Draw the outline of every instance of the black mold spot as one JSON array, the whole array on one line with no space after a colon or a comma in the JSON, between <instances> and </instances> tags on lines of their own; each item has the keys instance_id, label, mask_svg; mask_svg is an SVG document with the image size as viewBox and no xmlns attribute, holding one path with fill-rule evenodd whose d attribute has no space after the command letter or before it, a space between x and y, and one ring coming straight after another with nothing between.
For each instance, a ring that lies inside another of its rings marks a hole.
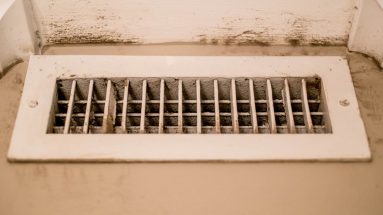
<instances>
[{"instance_id":1,"label":"black mold spot","mask_svg":"<svg viewBox=\"0 0 383 215\"><path fill-rule=\"evenodd\" d=\"M223 40L223 44L228 45L249 45L268 46L273 41L272 37L266 33L265 32L267 31L260 32L256 32L249 30L248 30L241 33L240 34L227 36L222 39Z\"/></svg>"},{"instance_id":2,"label":"black mold spot","mask_svg":"<svg viewBox=\"0 0 383 215\"><path fill-rule=\"evenodd\" d=\"M71 36L65 36L58 38L50 38L46 41L50 44L95 44L106 43L104 44L111 43L118 43L135 44L139 44L138 39L136 38L127 39L123 39L119 38L120 39L110 37L105 35L96 35L92 36L78 35L75 35Z\"/></svg>"},{"instance_id":3,"label":"black mold spot","mask_svg":"<svg viewBox=\"0 0 383 215\"><path fill-rule=\"evenodd\" d=\"M200 38L199 41L201 44L207 44L208 42L208 40L205 34L200 34L202 35L198 35L196 36Z\"/></svg>"},{"instance_id":4,"label":"black mold spot","mask_svg":"<svg viewBox=\"0 0 383 215\"><path fill-rule=\"evenodd\" d=\"M325 37L317 39L311 39L309 42L310 45L315 46L342 46L346 44L348 40L348 34L347 36L341 37Z\"/></svg>"},{"instance_id":5,"label":"black mold spot","mask_svg":"<svg viewBox=\"0 0 383 215\"><path fill-rule=\"evenodd\" d=\"M298 17L294 19L293 18L290 28L291 26L291 31L289 32L287 37L286 37L285 41L292 46L298 46L306 43L307 25L307 24L311 22L311 21L303 17Z\"/></svg>"},{"instance_id":6,"label":"black mold spot","mask_svg":"<svg viewBox=\"0 0 383 215\"><path fill-rule=\"evenodd\" d=\"M98 24L93 26L89 29L85 29L80 27L73 27L73 25L67 23L73 21L73 19L69 19L62 22L58 22L49 24L53 34L49 34L46 40L46 44L82 44L97 43L95 44L104 43L115 43L136 44L140 44L139 39L133 36L129 38L129 37L118 32L111 31L106 29L103 24ZM98 17L101 19L106 17Z\"/></svg>"},{"instance_id":7,"label":"black mold spot","mask_svg":"<svg viewBox=\"0 0 383 215\"><path fill-rule=\"evenodd\" d=\"M223 43L224 41L224 45L231 45L235 43L235 38L229 37L225 39L224 39Z\"/></svg>"},{"instance_id":8,"label":"black mold spot","mask_svg":"<svg viewBox=\"0 0 383 215\"><path fill-rule=\"evenodd\" d=\"M52 44L74 44L74 43L78 44L99 43L118 43L135 44L139 44L139 39L134 37L130 38L124 38L120 35L107 34L95 35L91 33L86 34L67 35L56 36L52 36L47 39L47 43Z\"/></svg>"},{"instance_id":9,"label":"black mold spot","mask_svg":"<svg viewBox=\"0 0 383 215\"><path fill-rule=\"evenodd\" d=\"M309 44L312 46L329 46L333 44L328 40L326 39L312 39Z\"/></svg>"},{"instance_id":10,"label":"black mold spot","mask_svg":"<svg viewBox=\"0 0 383 215\"><path fill-rule=\"evenodd\" d=\"M218 44L219 40L214 38L212 39L211 40L211 44L216 45Z\"/></svg>"},{"instance_id":11,"label":"black mold spot","mask_svg":"<svg viewBox=\"0 0 383 215\"><path fill-rule=\"evenodd\" d=\"M254 32L249 30L248 31L244 31L241 35L246 34L254 34Z\"/></svg>"},{"instance_id":12,"label":"black mold spot","mask_svg":"<svg viewBox=\"0 0 383 215\"><path fill-rule=\"evenodd\" d=\"M294 46L299 46L307 43L307 38L306 40L305 35L301 32L293 32L289 34L285 39L285 40L289 45Z\"/></svg>"},{"instance_id":13,"label":"black mold spot","mask_svg":"<svg viewBox=\"0 0 383 215\"><path fill-rule=\"evenodd\" d=\"M287 39L288 43L293 46L299 46L301 44L301 40L299 39Z\"/></svg>"},{"instance_id":14,"label":"black mold spot","mask_svg":"<svg viewBox=\"0 0 383 215\"><path fill-rule=\"evenodd\" d=\"M200 38L199 42L203 44L207 44L207 38Z\"/></svg>"},{"instance_id":15,"label":"black mold spot","mask_svg":"<svg viewBox=\"0 0 383 215\"><path fill-rule=\"evenodd\" d=\"M240 45L252 45L265 46L269 46L270 44L269 42L257 40L258 39L252 39L245 41L237 43Z\"/></svg>"}]
</instances>

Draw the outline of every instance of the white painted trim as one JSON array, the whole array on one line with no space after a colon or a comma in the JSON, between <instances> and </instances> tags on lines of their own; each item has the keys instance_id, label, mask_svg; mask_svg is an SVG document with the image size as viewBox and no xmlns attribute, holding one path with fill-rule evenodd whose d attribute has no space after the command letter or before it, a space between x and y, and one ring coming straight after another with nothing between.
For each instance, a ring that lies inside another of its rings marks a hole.
<instances>
[{"instance_id":1,"label":"white painted trim","mask_svg":"<svg viewBox=\"0 0 383 215\"><path fill-rule=\"evenodd\" d=\"M359 24L361 13L361 12L363 9L363 0L357 0L356 6L356 10L353 17L351 28L349 35L349 38L347 44L348 47L351 47L351 45L353 42L355 38L355 34L357 33L357 29Z\"/></svg>"},{"instance_id":2,"label":"white painted trim","mask_svg":"<svg viewBox=\"0 0 383 215\"><path fill-rule=\"evenodd\" d=\"M15 1L16 0L1 0L0 3L0 19L5 15L8 10L12 5Z\"/></svg>"},{"instance_id":3,"label":"white painted trim","mask_svg":"<svg viewBox=\"0 0 383 215\"><path fill-rule=\"evenodd\" d=\"M219 57L128 56L32 56L30 62L8 156L10 160L23 161L27 160L38 161L197 161L219 160L224 161L308 160L367 160L371 156L365 131L360 114L346 58L338 57ZM215 76L226 77L304 77L316 75L321 77L331 120L333 134L327 134L212 134L108 134L46 134L51 107L57 78L86 77L207 77ZM348 106L342 106L339 102L348 99Z\"/></svg>"},{"instance_id":4,"label":"white painted trim","mask_svg":"<svg viewBox=\"0 0 383 215\"><path fill-rule=\"evenodd\" d=\"M381 8L382 10L383 8L383 0L377 0L378 3Z\"/></svg>"},{"instance_id":5,"label":"white painted trim","mask_svg":"<svg viewBox=\"0 0 383 215\"><path fill-rule=\"evenodd\" d=\"M381 67L383 68L383 27L382 23L383 17L383 9L381 6L381 1L373 0L360 0L357 13L354 18L349 40L348 45L349 50L363 53L375 58L379 62Z\"/></svg>"},{"instance_id":6,"label":"white painted trim","mask_svg":"<svg viewBox=\"0 0 383 215\"><path fill-rule=\"evenodd\" d=\"M275 0L271 1L259 0L197 0L189 1L167 0L158 1L146 0L111 0L107 1L99 0L88 1L68 0L53 0L47 1L31 0L38 23L44 46L54 43L92 43L121 42L146 44L176 42L199 42L203 44L234 44L238 43L271 45L286 44L331 44L342 45L346 44L351 25L350 21L354 13L355 0Z\"/></svg>"},{"instance_id":7,"label":"white painted trim","mask_svg":"<svg viewBox=\"0 0 383 215\"><path fill-rule=\"evenodd\" d=\"M5 0L0 2L0 64L3 66L0 70L2 70L18 61L22 60L26 60L30 55L34 53L34 37L31 35L33 34L29 24L29 18L25 12L24 4L24 0ZM2 74L0 72L0 77Z\"/></svg>"}]
</instances>

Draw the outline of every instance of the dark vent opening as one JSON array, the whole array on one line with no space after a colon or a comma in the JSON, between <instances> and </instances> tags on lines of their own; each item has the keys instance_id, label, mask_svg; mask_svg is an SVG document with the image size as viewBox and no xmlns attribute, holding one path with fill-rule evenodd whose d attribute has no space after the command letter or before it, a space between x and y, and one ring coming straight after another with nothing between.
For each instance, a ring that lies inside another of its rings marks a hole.
<instances>
[{"instance_id":1,"label":"dark vent opening","mask_svg":"<svg viewBox=\"0 0 383 215\"><path fill-rule=\"evenodd\" d=\"M127 78L63 79L57 80L56 100L53 106L54 110L53 123L48 130L52 133L149 133L180 133L184 134L193 133L253 134L258 133L331 133L330 121L325 113L327 109L323 93L321 79L317 77L273 78L241 78Z\"/></svg>"}]
</instances>

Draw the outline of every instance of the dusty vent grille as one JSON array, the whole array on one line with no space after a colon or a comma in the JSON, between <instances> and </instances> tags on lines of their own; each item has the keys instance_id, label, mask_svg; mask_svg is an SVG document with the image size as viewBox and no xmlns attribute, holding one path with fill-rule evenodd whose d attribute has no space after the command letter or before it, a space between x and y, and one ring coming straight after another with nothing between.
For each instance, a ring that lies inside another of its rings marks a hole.
<instances>
[{"instance_id":1,"label":"dusty vent grille","mask_svg":"<svg viewBox=\"0 0 383 215\"><path fill-rule=\"evenodd\" d=\"M347 61L344 57L311 56L307 57L225 56L109 56L102 55L80 56L43 56L31 56L23 92L7 159L21 161L96 161L115 162L212 161L264 161L297 160L344 161L367 160L371 157L366 134L360 114L354 88Z\"/></svg>"},{"instance_id":2,"label":"dusty vent grille","mask_svg":"<svg viewBox=\"0 0 383 215\"><path fill-rule=\"evenodd\" d=\"M107 79L103 78L89 79L59 79L56 83L57 98L54 103L53 119L47 133L182 133L186 134L195 133L331 133L330 119L328 119L326 103L320 77L307 77L303 78L124 78Z\"/></svg>"}]
</instances>

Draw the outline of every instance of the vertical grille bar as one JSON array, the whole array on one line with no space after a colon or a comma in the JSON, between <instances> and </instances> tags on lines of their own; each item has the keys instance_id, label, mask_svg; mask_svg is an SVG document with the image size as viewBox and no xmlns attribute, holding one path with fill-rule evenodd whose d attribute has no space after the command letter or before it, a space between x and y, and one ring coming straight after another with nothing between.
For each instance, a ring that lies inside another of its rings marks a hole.
<instances>
[{"instance_id":1,"label":"vertical grille bar","mask_svg":"<svg viewBox=\"0 0 383 215\"><path fill-rule=\"evenodd\" d=\"M200 134L202 133L202 122L201 105L201 94L200 79L196 80L196 96L197 104L196 102L197 108L196 106L197 112L197 133Z\"/></svg>"},{"instance_id":2,"label":"vertical grille bar","mask_svg":"<svg viewBox=\"0 0 383 215\"><path fill-rule=\"evenodd\" d=\"M269 124L270 129L270 133L277 133L276 122L275 118L274 105L273 99L272 88L271 83L269 79L268 78L266 82L267 84L266 96L267 98L267 107L269 118L268 122Z\"/></svg>"},{"instance_id":3,"label":"vertical grille bar","mask_svg":"<svg viewBox=\"0 0 383 215\"><path fill-rule=\"evenodd\" d=\"M290 92L288 81L286 78L284 81L284 88L282 91L283 103L285 111L287 124L289 132L292 133L296 133L296 131L292 109L291 103Z\"/></svg>"},{"instance_id":4,"label":"vertical grille bar","mask_svg":"<svg viewBox=\"0 0 383 215\"><path fill-rule=\"evenodd\" d=\"M53 108L50 112L51 116L49 120L48 125L47 133L57 133L54 128L57 124L56 113L60 112L59 104L58 103L59 97L58 92L59 94L59 88L56 82L56 90L53 97L53 103L52 108ZM65 126L65 122L64 120L64 124Z\"/></svg>"},{"instance_id":5,"label":"vertical grille bar","mask_svg":"<svg viewBox=\"0 0 383 215\"><path fill-rule=\"evenodd\" d=\"M218 81L216 80L214 80L214 96L215 112L215 132L217 133L221 133L220 121L220 117L219 102L219 96L218 85Z\"/></svg>"},{"instance_id":6,"label":"vertical grille bar","mask_svg":"<svg viewBox=\"0 0 383 215\"><path fill-rule=\"evenodd\" d=\"M233 133L239 133L239 124L238 115L237 104L236 87L235 79L232 79L231 82L231 92L230 90L231 103L232 121Z\"/></svg>"},{"instance_id":7,"label":"vertical grille bar","mask_svg":"<svg viewBox=\"0 0 383 215\"><path fill-rule=\"evenodd\" d=\"M159 127L158 129L159 133L163 133L164 131L164 109L165 93L164 94L165 88L165 84L164 79L161 79L160 86L160 99L159 116Z\"/></svg>"},{"instance_id":8,"label":"vertical grille bar","mask_svg":"<svg viewBox=\"0 0 383 215\"><path fill-rule=\"evenodd\" d=\"M122 129L126 134L127 130L127 126L126 128L127 122L127 109L128 103L129 87L129 81L127 78L126 83L126 85L124 86L123 103L122 112L122 116L121 123Z\"/></svg>"},{"instance_id":9,"label":"vertical grille bar","mask_svg":"<svg viewBox=\"0 0 383 215\"><path fill-rule=\"evenodd\" d=\"M72 82L70 96L68 103L68 108L67 110L65 122L64 129L63 133L66 134L70 133L69 132L72 116L73 109L75 96L76 90L76 84L77 84L76 80L73 80Z\"/></svg>"},{"instance_id":10,"label":"vertical grille bar","mask_svg":"<svg viewBox=\"0 0 383 215\"><path fill-rule=\"evenodd\" d=\"M178 124L177 133L183 133L183 87L182 80L179 80L178 83Z\"/></svg>"},{"instance_id":11,"label":"vertical grille bar","mask_svg":"<svg viewBox=\"0 0 383 215\"><path fill-rule=\"evenodd\" d=\"M107 83L106 95L105 102L102 127L102 132L105 133L113 133L113 128L115 123L116 115L116 103L115 90L111 80L108 80Z\"/></svg>"},{"instance_id":12,"label":"vertical grille bar","mask_svg":"<svg viewBox=\"0 0 383 215\"><path fill-rule=\"evenodd\" d=\"M258 127L257 116L255 102L254 85L254 81L251 79L249 79L249 86L250 108L251 115L252 129L253 133L258 133Z\"/></svg>"},{"instance_id":13,"label":"vertical grille bar","mask_svg":"<svg viewBox=\"0 0 383 215\"><path fill-rule=\"evenodd\" d=\"M306 127L308 133L314 133L312 119L311 120L311 115L308 102L307 90L305 78L301 80L302 85L301 88L302 94L301 92L302 100L302 107L304 116L304 120Z\"/></svg>"},{"instance_id":14,"label":"vertical grille bar","mask_svg":"<svg viewBox=\"0 0 383 215\"><path fill-rule=\"evenodd\" d=\"M83 133L88 133L89 129L89 123L91 115L92 101L93 97L94 81L95 80L90 80L89 84L87 100L85 116L84 121L83 129Z\"/></svg>"},{"instance_id":15,"label":"vertical grille bar","mask_svg":"<svg viewBox=\"0 0 383 215\"><path fill-rule=\"evenodd\" d=\"M141 133L145 133L145 121L146 107L146 103L147 87L147 80L143 80L142 89L142 94L141 111L140 124L140 128L139 132Z\"/></svg>"}]
</instances>

